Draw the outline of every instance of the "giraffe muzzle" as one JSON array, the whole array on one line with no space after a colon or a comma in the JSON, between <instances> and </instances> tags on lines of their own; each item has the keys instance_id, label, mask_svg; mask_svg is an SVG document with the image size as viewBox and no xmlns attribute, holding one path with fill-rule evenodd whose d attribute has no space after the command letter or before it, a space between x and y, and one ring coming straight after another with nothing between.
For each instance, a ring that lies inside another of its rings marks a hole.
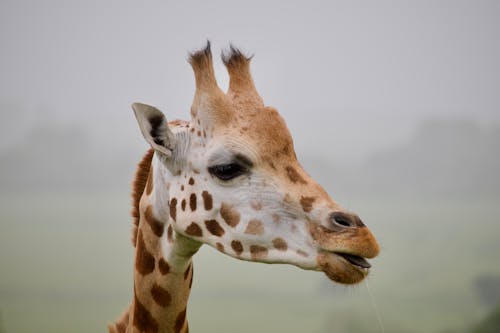
<instances>
[{"instance_id":1,"label":"giraffe muzzle","mask_svg":"<svg viewBox=\"0 0 500 333\"><path fill-rule=\"evenodd\" d=\"M318 269L322 271L333 281L344 284L352 284L359 283L368 275L371 264L366 260L377 256L379 252L379 246L374 236L357 215L341 211L337 211L330 214L324 224L317 222L310 221L309 227L312 236L318 248L317 263Z\"/></svg>"}]
</instances>

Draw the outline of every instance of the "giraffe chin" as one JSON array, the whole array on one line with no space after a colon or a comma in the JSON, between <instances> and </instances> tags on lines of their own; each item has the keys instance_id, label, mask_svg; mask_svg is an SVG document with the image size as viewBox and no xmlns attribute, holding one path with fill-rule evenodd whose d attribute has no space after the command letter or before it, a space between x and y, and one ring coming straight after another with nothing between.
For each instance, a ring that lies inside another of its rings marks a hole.
<instances>
[{"instance_id":1,"label":"giraffe chin","mask_svg":"<svg viewBox=\"0 0 500 333\"><path fill-rule=\"evenodd\" d=\"M367 269L351 263L340 255L330 252L320 252L317 257L318 268L325 273L330 280L342 284L356 284L360 282L369 274L369 270Z\"/></svg>"}]
</instances>

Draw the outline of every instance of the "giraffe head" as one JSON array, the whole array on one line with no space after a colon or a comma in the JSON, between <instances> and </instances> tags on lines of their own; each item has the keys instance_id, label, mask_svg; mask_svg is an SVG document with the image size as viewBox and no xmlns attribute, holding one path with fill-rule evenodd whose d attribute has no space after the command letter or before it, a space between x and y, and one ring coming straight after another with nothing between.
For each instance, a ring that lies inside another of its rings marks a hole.
<instances>
[{"instance_id":1,"label":"giraffe head","mask_svg":"<svg viewBox=\"0 0 500 333\"><path fill-rule=\"evenodd\" d=\"M217 86L209 43L205 49L191 54L190 61L195 74L196 90L192 106L190 122L175 121L168 124L162 112L153 107L142 104L133 105L142 133L156 153L154 191L157 202L162 202L158 214L171 221L171 226L180 237L207 244L230 256L244 260L271 263L287 263L306 269L323 271L330 279L340 283L349 284L360 282L368 273L369 264L365 259L377 256L379 247L374 237L358 216L343 209L303 169L297 160L291 136L284 121L275 108L265 106L254 85L249 69L250 59L233 47L221 57L230 75L229 92L225 93Z\"/></svg>"}]
</instances>

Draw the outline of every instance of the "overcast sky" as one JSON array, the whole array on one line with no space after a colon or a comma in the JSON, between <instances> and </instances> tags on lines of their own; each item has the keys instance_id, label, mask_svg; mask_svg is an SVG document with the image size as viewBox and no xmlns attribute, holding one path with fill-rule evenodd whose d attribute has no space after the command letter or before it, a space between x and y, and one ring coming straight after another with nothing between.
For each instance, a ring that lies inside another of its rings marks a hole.
<instances>
[{"instance_id":1,"label":"overcast sky","mask_svg":"<svg viewBox=\"0 0 500 333\"><path fill-rule=\"evenodd\" d=\"M277 107L285 118L294 136L297 149L301 154L326 152L336 158L358 158L408 139L419 120L434 116L470 117L488 125L500 123L500 1L199 1L80 1L0 0L0 148L4 148L23 138L34 123L81 124L96 148L125 150L145 147L132 115L130 104L136 100L156 105L166 113L168 119L187 118L194 90L194 78L186 59L188 51L201 47L210 38L217 58L216 71L221 87L227 88L227 75L218 58L219 51L231 42L255 55L252 66L257 86L266 103Z\"/></svg>"}]
</instances>

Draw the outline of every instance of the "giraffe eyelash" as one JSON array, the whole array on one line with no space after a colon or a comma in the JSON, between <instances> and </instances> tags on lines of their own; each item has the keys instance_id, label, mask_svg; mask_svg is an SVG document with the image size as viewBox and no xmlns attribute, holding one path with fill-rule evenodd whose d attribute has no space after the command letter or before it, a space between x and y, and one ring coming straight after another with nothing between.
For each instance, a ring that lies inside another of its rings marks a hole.
<instances>
[{"instance_id":1,"label":"giraffe eyelash","mask_svg":"<svg viewBox=\"0 0 500 333\"><path fill-rule=\"evenodd\" d=\"M223 164L212 166L208 168L209 173L214 176L223 181L228 181L238 177L248 172L247 168L237 163L230 163L226 164Z\"/></svg>"}]
</instances>

